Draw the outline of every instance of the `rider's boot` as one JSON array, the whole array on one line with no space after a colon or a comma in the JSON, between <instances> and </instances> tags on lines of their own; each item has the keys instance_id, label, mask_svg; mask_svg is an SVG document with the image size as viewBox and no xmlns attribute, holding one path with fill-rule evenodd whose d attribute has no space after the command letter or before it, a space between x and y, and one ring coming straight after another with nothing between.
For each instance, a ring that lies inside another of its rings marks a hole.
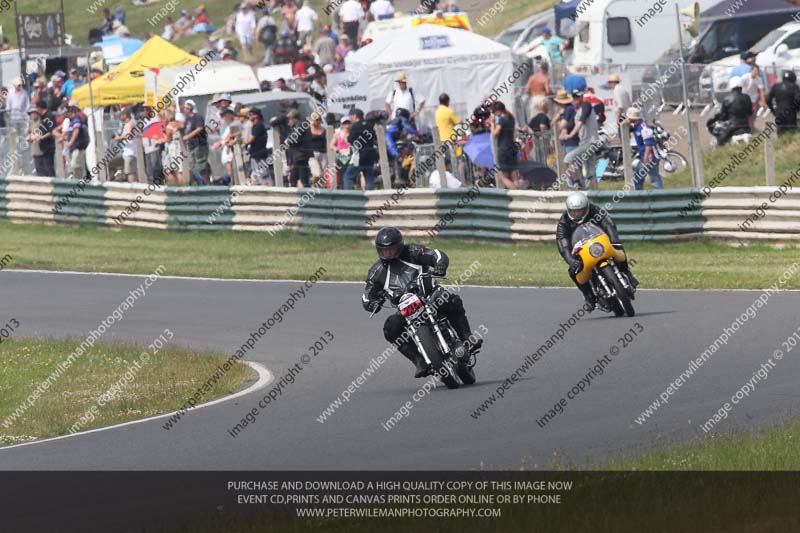
<instances>
[{"instance_id":1,"label":"rider's boot","mask_svg":"<svg viewBox=\"0 0 800 533\"><path fill-rule=\"evenodd\" d=\"M475 335L472 332L465 312L456 316L451 319L451 323L456 332L463 344L468 354L477 354L483 343L483 339L479 338L475 339Z\"/></svg>"},{"instance_id":2,"label":"rider's boot","mask_svg":"<svg viewBox=\"0 0 800 533\"><path fill-rule=\"evenodd\" d=\"M422 356L418 354L416 349L412 346L400 345L399 350L405 357L415 365L415 373L414 377L417 378L425 377L431 374L432 370Z\"/></svg>"},{"instance_id":3,"label":"rider's boot","mask_svg":"<svg viewBox=\"0 0 800 533\"><path fill-rule=\"evenodd\" d=\"M589 283L583 284L578 286L578 287L584 296L587 308L587 311L591 312L596 308L597 304L597 299L593 292Z\"/></svg>"},{"instance_id":4,"label":"rider's boot","mask_svg":"<svg viewBox=\"0 0 800 533\"><path fill-rule=\"evenodd\" d=\"M629 265L627 261L624 261L619 264L620 271L624 273L628 278L633 289L637 288L639 284L639 280L633 275L629 268Z\"/></svg>"}]
</instances>

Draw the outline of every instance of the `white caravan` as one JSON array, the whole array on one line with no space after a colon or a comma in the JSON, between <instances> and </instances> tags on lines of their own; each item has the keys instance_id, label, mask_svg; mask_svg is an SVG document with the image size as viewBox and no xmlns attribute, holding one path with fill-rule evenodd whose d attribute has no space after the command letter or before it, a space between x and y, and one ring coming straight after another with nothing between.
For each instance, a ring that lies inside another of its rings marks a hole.
<instances>
[{"instance_id":1,"label":"white caravan","mask_svg":"<svg viewBox=\"0 0 800 533\"><path fill-rule=\"evenodd\" d=\"M671 47L678 41L675 7L676 3L682 9L692 6L692 0L583 0L576 10L577 34L574 44L572 64L578 66L601 66L605 64L626 65L652 65ZM698 0L701 12L719 2L721 0ZM684 31L684 41L687 45L693 38ZM682 16L682 22L689 22L688 18Z\"/></svg>"}]
</instances>

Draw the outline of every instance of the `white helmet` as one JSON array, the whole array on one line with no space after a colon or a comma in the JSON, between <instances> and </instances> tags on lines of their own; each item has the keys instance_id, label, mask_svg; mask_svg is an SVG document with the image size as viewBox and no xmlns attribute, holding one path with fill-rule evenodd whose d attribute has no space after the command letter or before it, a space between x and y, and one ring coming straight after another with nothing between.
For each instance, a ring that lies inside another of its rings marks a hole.
<instances>
[{"instance_id":1,"label":"white helmet","mask_svg":"<svg viewBox=\"0 0 800 533\"><path fill-rule=\"evenodd\" d=\"M736 88L742 88L742 81L741 77L737 76L735 76L729 79L729 89L732 90Z\"/></svg>"},{"instance_id":2,"label":"white helmet","mask_svg":"<svg viewBox=\"0 0 800 533\"><path fill-rule=\"evenodd\" d=\"M577 191L568 195L566 199L567 214L571 221L575 223L583 223L589 213L589 200L585 193Z\"/></svg>"}]
</instances>

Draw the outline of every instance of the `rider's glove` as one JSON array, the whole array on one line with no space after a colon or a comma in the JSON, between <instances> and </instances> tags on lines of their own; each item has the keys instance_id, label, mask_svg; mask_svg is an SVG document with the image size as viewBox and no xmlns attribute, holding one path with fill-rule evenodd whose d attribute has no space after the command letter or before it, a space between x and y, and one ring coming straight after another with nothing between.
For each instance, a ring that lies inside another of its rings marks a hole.
<instances>
[{"instance_id":1,"label":"rider's glove","mask_svg":"<svg viewBox=\"0 0 800 533\"><path fill-rule=\"evenodd\" d=\"M576 275L583 270L583 260L579 257L575 257L569 266L569 270L571 274Z\"/></svg>"},{"instance_id":2,"label":"rider's glove","mask_svg":"<svg viewBox=\"0 0 800 533\"><path fill-rule=\"evenodd\" d=\"M436 276L445 276L446 272L446 267L438 266L434 268L433 273Z\"/></svg>"},{"instance_id":3,"label":"rider's glove","mask_svg":"<svg viewBox=\"0 0 800 533\"><path fill-rule=\"evenodd\" d=\"M380 310L382 305L382 302L378 300L372 300L368 303L367 308L367 310L372 313L374 313Z\"/></svg>"}]
</instances>

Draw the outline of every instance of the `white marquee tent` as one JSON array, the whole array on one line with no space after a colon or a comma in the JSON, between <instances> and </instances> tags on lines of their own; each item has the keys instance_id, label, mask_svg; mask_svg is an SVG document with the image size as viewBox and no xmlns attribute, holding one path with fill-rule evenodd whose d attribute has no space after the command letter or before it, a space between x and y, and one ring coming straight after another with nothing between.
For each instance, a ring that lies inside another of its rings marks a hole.
<instances>
[{"instance_id":1,"label":"white marquee tent","mask_svg":"<svg viewBox=\"0 0 800 533\"><path fill-rule=\"evenodd\" d=\"M424 24L415 27L379 34L371 44L346 56L346 70L350 73L366 72L369 82L368 103L364 111L383 109L387 94L396 87L395 80L398 73L405 73L416 97L425 97L426 105L420 123L430 126L433 122L433 113L438 105L438 95L444 92L450 94L452 108L462 119L466 119L472 111L482 100L483 96L494 92L512 110L514 101L512 82L514 68L511 49L493 40L468 31L429 24Z\"/></svg>"}]
</instances>

